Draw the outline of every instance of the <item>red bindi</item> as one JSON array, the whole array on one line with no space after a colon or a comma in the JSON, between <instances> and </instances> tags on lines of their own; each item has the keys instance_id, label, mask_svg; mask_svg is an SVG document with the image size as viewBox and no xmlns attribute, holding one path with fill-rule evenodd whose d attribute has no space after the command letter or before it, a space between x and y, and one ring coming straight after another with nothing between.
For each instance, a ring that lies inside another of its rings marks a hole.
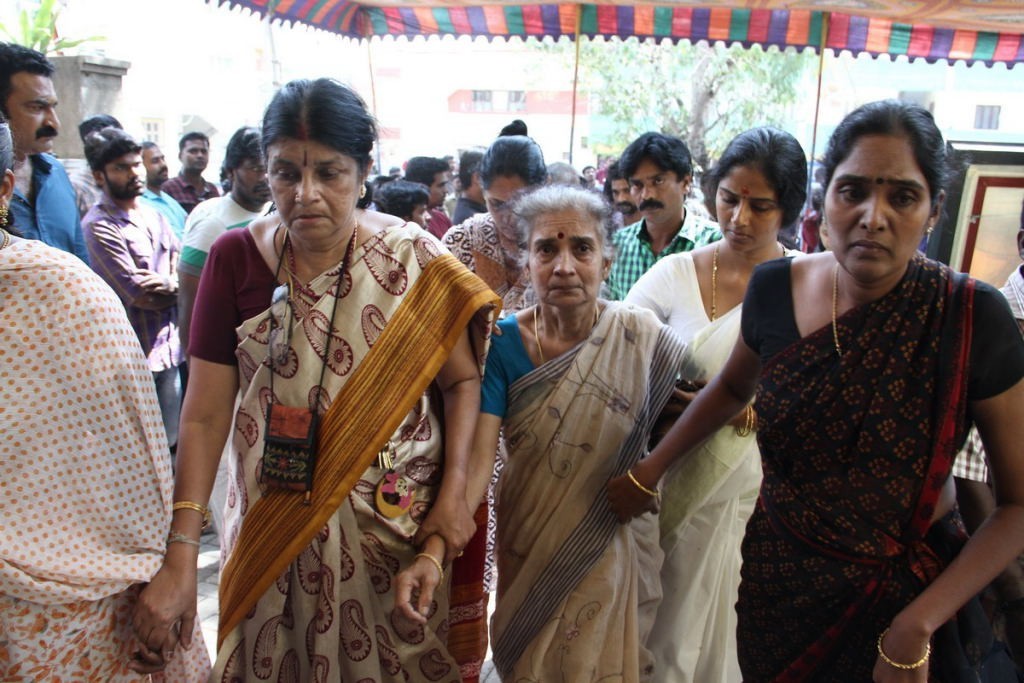
<instances>
[{"instance_id":1,"label":"red bindi","mask_svg":"<svg viewBox=\"0 0 1024 683\"><path fill-rule=\"evenodd\" d=\"M564 233L560 232L557 233L557 238L560 239L564 239L565 236Z\"/></svg>"},{"instance_id":2,"label":"red bindi","mask_svg":"<svg viewBox=\"0 0 1024 683\"><path fill-rule=\"evenodd\" d=\"M749 196L750 192L748 188L746 187L741 187L740 192L741 195L745 196Z\"/></svg>"}]
</instances>

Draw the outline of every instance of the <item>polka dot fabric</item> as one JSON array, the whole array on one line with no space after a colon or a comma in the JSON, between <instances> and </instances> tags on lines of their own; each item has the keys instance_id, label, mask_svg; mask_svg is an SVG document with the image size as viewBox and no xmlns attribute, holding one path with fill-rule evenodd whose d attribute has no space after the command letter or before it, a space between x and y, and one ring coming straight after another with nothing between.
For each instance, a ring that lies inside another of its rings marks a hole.
<instances>
[{"instance_id":1,"label":"polka dot fabric","mask_svg":"<svg viewBox=\"0 0 1024 683\"><path fill-rule=\"evenodd\" d=\"M78 603L93 604L98 613L106 598L118 596L134 585L148 580L161 565L170 518L172 476L166 441L152 377L135 334L116 295L77 258L35 241L21 240L0 251L0 597L0 624L13 624L17 612L24 612L29 604L74 613ZM57 638L65 620L54 619L46 641ZM55 651L43 649L40 655L52 657Z\"/></svg>"},{"instance_id":2,"label":"polka dot fabric","mask_svg":"<svg viewBox=\"0 0 1024 683\"><path fill-rule=\"evenodd\" d=\"M204 683L209 679L210 663L200 627L195 628L191 650L179 649L163 671L151 676L135 673L128 666L134 647L131 619L139 589L138 584L111 597L95 601L83 601L59 605L42 605L0 595L0 681L20 683L98 681L111 682Z\"/></svg>"}]
</instances>

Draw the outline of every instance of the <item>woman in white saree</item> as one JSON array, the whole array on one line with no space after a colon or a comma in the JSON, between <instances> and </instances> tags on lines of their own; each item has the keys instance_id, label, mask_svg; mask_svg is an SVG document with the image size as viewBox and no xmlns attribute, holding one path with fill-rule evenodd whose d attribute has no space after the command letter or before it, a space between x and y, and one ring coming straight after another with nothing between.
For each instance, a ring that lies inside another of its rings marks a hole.
<instances>
[{"instance_id":1,"label":"woman in white saree","mask_svg":"<svg viewBox=\"0 0 1024 683\"><path fill-rule=\"evenodd\" d=\"M734 608L740 577L740 547L746 523L753 510L761 480L760 460L755 437L756 415L753 404L703 444L695 456L678 460L663 480L660 518L661 546L666 556L661 573L663 596L649 644L655 658L656 681L726 683L741 680L736 651L736 616ZM724 238L718 243L662 259L635 284L625 301L652 310L688 344L681 378L703 385L720 371L739 337L742 302L754 266L787 253L777 239L780 228L795 221L806 195L806 160L803 149L790 134L771 128L755 128L735 137L705 180L705 195L712 201ZM677 397L686 404L694 395L677 390Z\"/></svg>"},{"instance_id":2,"label":"woman in white saree","mask_svg":"<svg viewBox=\"0 0 1024 683\"><path fill-rule=\"evenodd\" d=\"M649 681L654 668L646 644L659 596L658 573L661 561L656 518L649 513L621 525L609 508L604 491L608 480L627 471L645 452L650 429L669 395L682 358L683 346L673 333L647 310L597 299L610 262L610 209L597 195L578 188L549 186L522 197L514 208L528 260L527 267L539 303L501 321L487 363L474 454L479 460L493 456L501 427L508 445L508 460L497 488L498 593L492 624L494 662L503 680ZM489 466L475 468L478 478L467 485L467 496L481 496L486 487Z\"/></svg>"}]
</instances>

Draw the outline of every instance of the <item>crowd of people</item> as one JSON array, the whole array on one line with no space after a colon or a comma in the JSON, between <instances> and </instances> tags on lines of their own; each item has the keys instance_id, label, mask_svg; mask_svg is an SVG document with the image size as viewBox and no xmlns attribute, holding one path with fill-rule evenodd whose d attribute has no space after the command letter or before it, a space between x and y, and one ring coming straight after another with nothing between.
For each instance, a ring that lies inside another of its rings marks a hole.
<instances>
[{"instance_id":1,"label":"crowd of people","mask_svg":"<svg viewBox=\"0 0 1024 683\"><path fill-rule=\"evenodd\" d=\"M791 134L772 126L738 134L698 183L686 142L655 131L641 134L606 168L549 163L521 120L457 158L418 156L383 176L373 174L377 125L358 93L332 79L291 81L274 94L258 127L240 127L227 142L219 183L205 180L211 140L196 130L182 135L175 178L158 144L135 139L107 112L78 126L89 171L70 173L49 153L60 130L50 63L38 52L4 43L0 51L0 680L206 681L478 681L489 649L501 681L733 682L738 681L1017 681L1024 638L1009 619L1001 643L979 596L992 584L1007 615L1024 607L1018 556L1024 548L1024 263L1002 291L926 258L918 249L941 218L952 161L931 113L898 100L867 103L846 116L830 139L810 203L807 153ZM197 619L197 556L208 525L217 533L222 556L216 660L210 662ZM784 236L798 231L815 254L796 251ZM1024 262L1024 215L1017 245Z\"/></svg>"}]
</instances>

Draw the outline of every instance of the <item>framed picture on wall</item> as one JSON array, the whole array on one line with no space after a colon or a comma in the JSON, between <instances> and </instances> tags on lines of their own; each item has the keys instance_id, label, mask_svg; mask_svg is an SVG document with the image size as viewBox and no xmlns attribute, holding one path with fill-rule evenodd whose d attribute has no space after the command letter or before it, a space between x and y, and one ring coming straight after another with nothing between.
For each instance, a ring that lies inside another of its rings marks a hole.
<instances>
[{"instance_id":1,"label":"framed picture on wall","mask_svg":"<svg viewBox=\"0 0 1024 683\"><path fill-rule=\"evenodd\" d=\"M944 217L940 223L937 240L933 239L928 250L929 255L947 263L952 267L998 287L1002 286L1013 269L1020 264L1016 238L1024 216L1024 145L997 145L950 141L949 146L962 162L961 171L950 185Z\"/></svg>"}]
</instances>

